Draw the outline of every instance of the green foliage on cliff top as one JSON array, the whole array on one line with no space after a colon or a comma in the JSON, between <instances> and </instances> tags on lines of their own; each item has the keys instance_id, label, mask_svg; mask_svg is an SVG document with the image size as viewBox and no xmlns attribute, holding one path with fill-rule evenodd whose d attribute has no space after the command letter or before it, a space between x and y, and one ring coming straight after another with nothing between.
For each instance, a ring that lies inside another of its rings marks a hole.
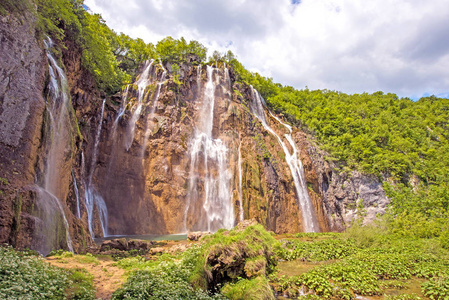
<instances>
[{"instance_id":1,"label":"green foliage on cliff top","mask_svg":"<svg viewBox=\"0 0 449 300\"><path fill-rule=\"evenodd\" d=\"M38 30L43 33L52 37L61 48L75 45L82 53L82 64L93 76L99 89L111 94L120 90L123 85L131 81L142 62L151 58L165 62L186 62L188 55L195 55L199 63L206 59L207 49L196 41L187 42L184 38L178 40L171 37L164 38L155 46L150 43L146 43L141 39L133 39L123 33L118 34L109 28L99 14L91 14L83 9L83 0L35 0L37 4L37 12L39 17ZM16 3L7 4L12 0L7 0L4 6L13 8L21 6L18 4L27 2L23 0ZM77 49L70 49L77 52Z\"/></svg>"}]
</instances>

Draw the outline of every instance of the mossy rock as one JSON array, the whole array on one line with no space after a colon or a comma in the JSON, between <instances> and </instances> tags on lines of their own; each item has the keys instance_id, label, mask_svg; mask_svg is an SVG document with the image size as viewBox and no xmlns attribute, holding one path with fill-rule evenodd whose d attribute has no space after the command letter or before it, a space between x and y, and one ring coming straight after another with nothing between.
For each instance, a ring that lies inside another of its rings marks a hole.
<instances>
[{"instance_id":1,"label":"mossy rock","mask_svg":"<svg viewBox=\"0 0 449 300\"><path fill-rule=\"evenodd\" d=\"M262 225L258 224L249 226L243 229L238 227L230 231L221 230L213 235L203 238L204 243L202 247L203 251L202 258L198 263L197 278L206 278L207 280L201 284L203 288L213 291L217 291L218 287L229 282L235 282L242 278L252 278L270 273L276 267L276 259L273 249L277 242L272 235L265 230Z\"/></svg>"}]
</instances>

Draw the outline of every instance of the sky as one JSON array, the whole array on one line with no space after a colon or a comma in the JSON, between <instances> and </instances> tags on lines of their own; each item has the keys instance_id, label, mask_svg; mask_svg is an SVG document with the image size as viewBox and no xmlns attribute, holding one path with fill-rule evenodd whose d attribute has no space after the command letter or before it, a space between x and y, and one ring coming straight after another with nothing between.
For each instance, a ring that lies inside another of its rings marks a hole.
<instances>
[{"instance_id":1,"label":"sky","mask_svg":"<svg viewBox=\"0 0 449 300\"><path fill-rule=\"evenodd\" d=\"M352 94L379 91L395 93L401 97L417 98L430 95L449 97L449 0L285 0L89 0L84 0L93 13L100 13L108 25L118 33L122 32L134 38L141 38L146 42L156 43L166 36L200 41L211 53L215 50L222 52L231 50L248 70L273 78L274 82L301 88L334 90Z\"/></svg>"}]
</instances>

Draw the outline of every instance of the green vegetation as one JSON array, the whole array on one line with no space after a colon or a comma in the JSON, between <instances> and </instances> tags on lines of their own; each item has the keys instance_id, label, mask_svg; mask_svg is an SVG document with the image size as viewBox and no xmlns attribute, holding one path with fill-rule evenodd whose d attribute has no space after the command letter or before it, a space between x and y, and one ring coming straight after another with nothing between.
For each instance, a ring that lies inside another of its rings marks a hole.
<instances>
[{"instance_id":1,"label":"green vegetation","mask_svg":"<svg viewBox=\"0 0 449 300\"><path fill-rule=\"evenodd\" d=\"M246 228L236 228L229 231L223 230L202 238L199 243L193 244L185 252L174 255L164 254L149 260L143 256L127 257L116 262L115 266L126 270L129 277L124 285L113 293L112 299L274 299L274 292L294 298L300 296L306 299L354 299L358 296L378 296L387 299L425 299L446 300L449 294L449 250L442 248L437 238L410 238L388 232L384 220L375 226L363 227L356 224L345 233L312 233L289 235L278 241L260 225L252 225ZM92 276L83 269L66 271L51 266L32 253L15 251L10 248L0 248L0 296L5 299L94 299ZM59 251L53 254L59 256L62 263L66 257L77 262L92 264L99 260L92 255L75 255L69 252Z\"/></svg>"},{"instance_id":2,"label":"green vegetation","mask_svg":"<svg viewBox=\"0 0 449 300\"><path fill-rule=\"evenodd\" d=\"M203 46L203 45L196 41L192 41L188 44L185 39L181 38L178 40L174 39L171 37L167 37L157 43L156 47L156 51L159 57L164 62L169 62L167 61L178 63L186 61L188 55L196 55L200 62L206 60L207 48Z\"/></svg>"},{"instance_id":3,"label":"green vegetation","mask_svg":"<svg viewBox=\"0 0 449 300\"><path fill-rule=\"evenodd\" d=\"M399 99L395 94L385 94L381 92L350 95L334 91L322 90L313 91L306 89L300 90L274 83L272 79L263 77L258 74L247 71L234 57L230 62L237 74L237 81L255 87L266 100L268 106L277 113L281 113L289 121L316 136L321 148L330 153L330 158L343 171L359 170L367 174L374 174L382 181L388 196L392 201L392 208L388 225L393 232L405 236L430 237L446 235L449 229L447 222L449 215L449 99L441 99L433 96L423 98L415 102L407 98Z\"/></svg>"},{"instance_id":4,"label":"green vegetation","mask_svg":"<svg viewBox=\"0 0 449 300\"><path fill-rule=\"evenodd\" d=\"M225 299L223 295L230 299L272 299L261 297L265 295L273 296L266 276L275 269L276 259L274 251L278 242L260 225L254 225L243 229L238 228L230 231L221 230L213 235L203 237L201 243L190 248L184 253L177 256L162 255L157 261L147 261L138 257L123 259L115 264L119 267L133 271L124 287L114 293L113 299Z\"/></svg>"},{"instance_id":5,"label":"green vegetation","mask_svg":"<svg viewBox=\"0 0 449 300\"><path fill-rule=\"evenodd\" d=\"M308 253L309 255L297 255L298 262L309 263L325 262L302 274L293 276L283 275L281 269L270 277L275 290L295 297L302 292L315 294L321 298L344 299L355 299L356 295L368 296L388 294L388 289L403 290L405 294L392 299L422 299L419 296L405 293L406 288L417 280L429 279L421 284L421 290L422 294L433 299L445 299L449 291L447 277L449 270L449 252L440 247L437 240L404 238L397 235L388 234L378 227L362 227L355 225L347 233L330 236L321 235L322 239L311 241L295 238L282 240L284 247L278 251L280 257L292 259L291 255L285 253Z\"/></svg>"},{"instance_id":6,"label":"green vegetation","mask_svg":"<svg viewBox=\"0 0 449 300\"><path fill-rule=\"evenodd\" d=\"M7 247L0 247L0 299L83 299L87 300L95 298L92 279L91 275L80 269L70 272L51 266L34 252L19 252Z\"/></svg>"},{"instance_id":7,"label":"green vegetation","mask_svg":"<svg viewBox=\"0 0 449 300\"><path fill-rule=\"evenodd\" d=\"M223 299L218 296L209 296L208 293L200 289L195 289L188 281L192 271L192 267L187 264L183 261L180 262L173 259L165 260L160 260L156 263L147 263L144 269L135 271L128 279L124 286L113 294L112 299L200 299ZM141 269L144 266L140 265Z\"/></svg>"}]
</instances>

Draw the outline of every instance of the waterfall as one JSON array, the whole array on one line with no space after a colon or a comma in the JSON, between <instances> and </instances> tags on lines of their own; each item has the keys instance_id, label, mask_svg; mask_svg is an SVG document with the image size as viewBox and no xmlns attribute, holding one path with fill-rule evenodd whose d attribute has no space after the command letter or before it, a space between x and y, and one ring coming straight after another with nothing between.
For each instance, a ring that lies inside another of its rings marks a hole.
<instances>
[{"instance_id":1,"label":"waterfall","mask_svg":"<svg viewBox=\"0 0 449 300\"><path fill-rule=\"evenodd\" d=\"M298 157L298 150L291 136L292 131L292 127L282 122L276 117L270 113L272 117L289 130L289 133L284 135L292 148L292 154L288 149L287 145L283 142L279 135L267 124L264 113L264 104L263 99L257 91L252 88L252 93L253 101L250 107L252 112L261 122L264 128L274 136L276 137L284 152L286 161L291 171L294 182L299 207L301 208L302 217L304 224L304 232L318 232L319 230L318 224L312 203L308 194L307 187L304 177L304 172L301 161Z\"/></svg>"},{"instance_id":2,"label":"waterfall","mask_svg":"<svg viewBox=\"0 0 449 300\"><path fill-rule=\"evenodd\" d=\"M92 183L92 181L97 162L98 150L99 145L102 126L103 116L105 103L106 99L104 99L102 105L99 118L99 122L96 133L95 137L91 163L87 180L85 183L85 199L88 217L88 225L91 236L94 237L94 230L93 226L94 218L94 210L95 206L98 210L100 219L100 224L102 228L103 236L107 236L107 208L104 200L101 196L96 190Z\"/></svg>"},{"instance_id":3,"label":"waterfall","mask_svg":"<svg viewBox=\"0 0 449 300\"><path fill-rule=\"evenodd\" d=\"M58 233L57 224L62 221L65 231L65 237L68 250L74 253L71 237L68 230L69 226L64 210L63 206L58 198L46 189L41 187L37 187L37 197L38 201L36 211L42 221L36 223L36 238L39 245L36 250L40 252L43 255L47 255L52 250L59 248L60 244Z\"/></svg>"},{"instance_id":4,"label":"waterfall","mask_svg":"<svg viewBox=\"0 0 449 300\"><path fill-rule=\"evenodd\" d=\"M72 174L74 189L76 198L77 208L77 218L79 219L81 218L80 207L79 190L77 184L76 178L74 173L72 170Z\"/></svg>"},{"instance_id":5,"label":"waterfall","mask_svg":"<svg viewBox=\"0 0 449 300\"><path fill-rule=\"evenodd\" d=\"M43 182L36 182L37 195L36 204L34 211L37 217L36 222L35 239L37 242L36 250L45 255L52 250L61 247L61 242L65 243L68 249L73 252L72 242L69 231L69 227L65 213L63 202L66 195L61 187L65 178L62 170L67 161L67 153L71 151L71 139L73 130L69 116L70 97L67 79L64 72L59 66L52 54L50 49L53 47L52 39L48 38L44 42L46 47L46 51L50 80L48 86L48 91L46 105L50 118L49 127L49 134L45 139L45 150L43 178ZM60 240L61 236L61 229L63 229L65 234L63 241Z\"/></svg>"},{"instance_id":6,"label":"waterfall","mask_svg":"<svg viewBox=\"0 0 449 300\"><path fill-rule=\"evenodd\" d=\"M198 98L201 92L201 83L202 79L201 81L202 73L202 67L203 66L199 65L197 67L197 92Z\"/></svg>"},{"instance_id":7,"label":"waterfall","mask_svg":"<svg viewBox=\"0 0 449 300\"><path fill-rule=\"evenodd\" d=\"M243 199L243 195L242 180L243 182L242 175L242 166L241 147L241 141L240 141L238 149L239 154L238 159L239 180L239 220L242 221L244 220Z\"/></svg>"},{"instance_id":8,"label":"waterfall","mask_svg":"<svg viewBox=\"0 0 449 300\"><path fill-rule=\"evenodd\" d=\"M165 80L167 72L162 63L160 61L160 65L163 70L162 77L161 75L161 80L158 82L157 87L156 95L151 108L149 115L149 122L152 122L157 105L161 90L162 86L165 82ZM141 157L143 158L145 153L146 147L146 145L148 141L150 132L153 128L153 126L148 126L148 121L146 127L147 127L145 131L143 145L142 143L142 148Z\"/></svg>"},{"instance_id":9,"label":"waterfall","mask_svg":"<svg viewBox=\"0 0 449 300\"><path fill-rule=\"evenodd\" d=\"M229 73L229 69L227 67L226 63L224 63L224 73L225 77L224 80L226 83L227 87L223 89L228 96L231 101L232 97L232 89L230 77Z\"/></svg>"},{"instance_id":10,"label":"waterfall","mask_svg":"<svg viewBox=\"0 0 449 300\"><path fill-rule=\"evenodd\" d=\"M120 119L123 115L126 109L129 90L130 85L128 84L122 94L122 103L119 111L116 118L115 119L112 128L112 132L111 137L112 135L112 140L115 140L117 129L118 123Z\"/></svg>"},{"instance_id":11,"label":"waterfall","mask_svg":"<svg viewBox=\"0 0 449 300\"><path fill-rule=\"evenodd\" d=\"M234 224L234 215L230 185L231 176L228 170L227 154L228 150L222 140L213 138L212 134L213 128L216 83L213 79L214 71L213 67L207 65L207 82L204 91L203 99L199 117L199 123L195 129L194 136L190 144L190 169L189 176L190 178L184 218L184 225L186 230L216 231L220 228L231 228ZM197 219L192 221L192 217Z\"/></svg>"},{"instance_id":12,"label":"waterfall","mask_svg":"<svg viewBox=\"0 0 449 300\"><path fill-rule=\"evenodd\" d=\"M126 150L129 150L131 146L134 139L135 131L136 124L138 119L139 119L142 108L143 103L143 99L145 95L145 89L149 83L149 76L152 65L155 60L150 60L152 61L147 61L144 70L139 77L135 84L138 86L138 96L136 109L134 111L129 122L128 129L129 127L129 132L127 136L126 146Z\"/></svg>"}]
</instances>

